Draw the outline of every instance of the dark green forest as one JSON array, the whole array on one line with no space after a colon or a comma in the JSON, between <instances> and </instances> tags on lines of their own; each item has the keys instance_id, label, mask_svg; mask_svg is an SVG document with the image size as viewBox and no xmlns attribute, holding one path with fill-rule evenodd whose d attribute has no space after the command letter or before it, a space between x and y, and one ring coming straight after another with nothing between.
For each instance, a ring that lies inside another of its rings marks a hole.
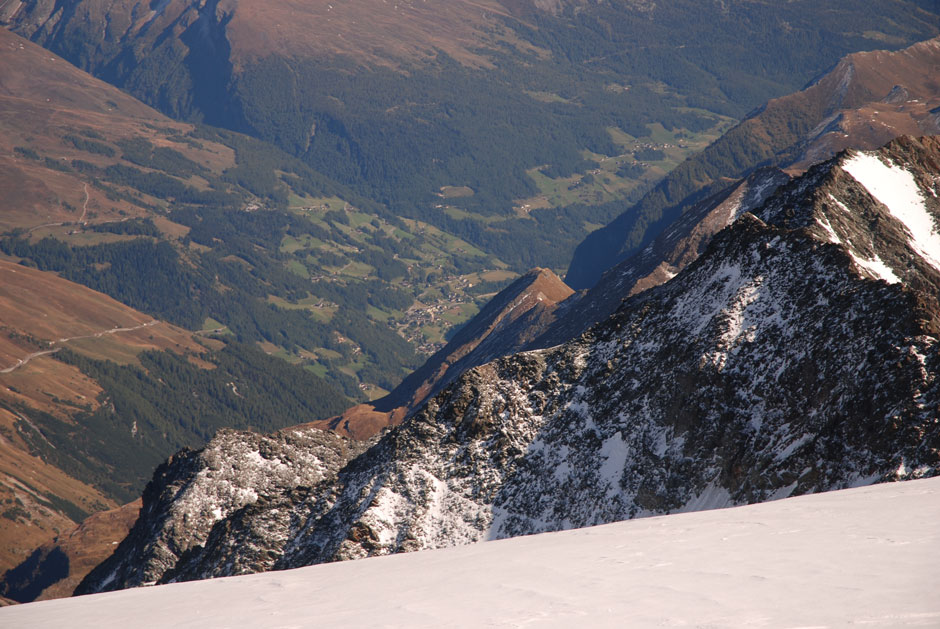
<instances>
[{"instance_id":1,"label":"dark green forest","mask_svg":"<svg viewBox=\"0 0 940 629\"><path fill-rule=\"evenodd\" d=\"M483 51L493 65L483 70L462 66L442 54L424 64L401 62L396 70L361 67L344 58L304 59L271 56L240 65L236 73L223 24L195 22L179 37L160 38L144 46L92 34L76 20L44 37L44 45L174 117L211 123L268 140L312 168L377 202L395 216L415 217L452 231L522 271L534 264L562 268L586 232L583 223L607 222L630 207L640 197L626 194L617 208L596 211L590 204L555 214L545 212L533 221L509 219L493 226L487 217L510 217L513 201L537 192L526 170L542 166L555 177L588 170L583 151L615 155L608 127L644 138L650 122L694 132L711 126L710 112L739 119L771 97L797 90L849 52L905 45L937 34L936 3L887 0L771 3L676 0L649 4L618 2L565 6L561 13L540 12L518 2L518 18L505 18L507 26L541 53L527 52L509 44ZM242 150L239 165L226 178L273 203L284 203L283 189ZM475 194L451 202L472 215L457 223L434 208L441 186L468 186ZM641 242L662 225L662 208L638 209L631 239ZM167 157L145 147L121 146L129 161L154 164ZM110 173L152 189L168 185L165 180L149 180L127 169ZM191 198L192 192L182 189L165 192L178 199ZM78 138L88 150L95 150L94 138ZM582 221L567 219L577 210Z\"/></svg>"},{"instance_id":2,"label":"dark green forest","mask_svg":"<svg viewBox=\"0 0 940 629\"><path fill-rule=\"evenodd\" d=\"M254 346L230 342L223 350L200 357L215 365L214 369L200 368L173 352L146 352L139 356L140 365L118 365L110 361L94 360L63 349L56 358L77 367L103 387L98 410L81 412L70 422L22 408L43 431L39 435L30 423L19 421L16 427L36 455L77 478L94 485L122 503L138 497L154 468L172 453L184 447L200 447L223 427L267 432L339 413L349 404L339 391L304 369L269 356Z\"/></svg>"}]
</instances>

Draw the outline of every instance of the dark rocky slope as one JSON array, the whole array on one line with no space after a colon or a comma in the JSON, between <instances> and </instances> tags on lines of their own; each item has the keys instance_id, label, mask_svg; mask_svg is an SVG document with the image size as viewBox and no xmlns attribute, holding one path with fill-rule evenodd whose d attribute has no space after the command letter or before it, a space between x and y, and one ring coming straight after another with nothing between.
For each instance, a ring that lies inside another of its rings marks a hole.
<instances>
[{"instance_id":1,"label":"dark rocky slope","mask_svg":"<svg viewBox=\"0 0 940 629\"><path fill-rule=\"evenodd\" d=\"M875 153L845 153L784 186L759 209L743 215L714 238L703 254L668 282L628 299L615 314L574 341L551 349L526 352L471 369L406 422L344 465L338 440L309 455L300 443L296 455L332 461L312 478L300 478L285 461L288 483L271 483L268 438L225 432L205 452L184 454L162 467L145 494L142 516L114 556L91 573L78 590L86 592L298 566L597 524L631 517L740 504L857 485L936 474L940 468L940 410L937 295L940 290L940 140L904 138ZM213 476L207 460L238 463L237 474ZM198 487L198 501L186 497Z\"/></svg>"},{"instance_id":2,"label":"dark rocky slope","mask_svg":"<svg viewBox=\"0 0 940 629\"><path fill-rule=\"evenodd\" d=\"M715 234L729 225L741 214L754 210L790 178L776 168L758 169L748 177L695 204L640 252L608 270L592 288L574 295L560 305L554 312L554 320L540 331L526 349L546 348L576 338L591 326L604 320L616 310L624 299L668 281L700 255Z\"/></svg>"}]
</instances>

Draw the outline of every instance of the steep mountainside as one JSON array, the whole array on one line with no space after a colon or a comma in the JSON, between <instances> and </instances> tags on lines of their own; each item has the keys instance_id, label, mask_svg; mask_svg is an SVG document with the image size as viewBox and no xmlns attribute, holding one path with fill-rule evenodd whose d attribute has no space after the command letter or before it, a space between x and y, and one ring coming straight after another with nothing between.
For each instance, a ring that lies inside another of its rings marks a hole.
<instances>
[{"instance_id":1,"label":"steep mountainside","mask_svg":"<svg viewBox=\"0 0 940 629\"><path fill-rule=\"evenodd\" d=\"M120 583L126 580L142 583L154 582L177 563L181 554L203 545L218 523L241 517L256 504L261 496L278 495L303 495L318 487L327 487L336 480L336 473L352 458L363 451L367 444L349 441L332 433L313 428L292 428L269 436L231 431L221 431L201 451L182 451L159 468L144 493L144 503L138 521L149 522L146 531L136 524L122 545L133 547L135 554L147 560L126 566L106 577L109 583ZM277 545L278 541L260 520L254 532L268 544ZM276 514L260 513L262 519Z\"/></svg>"},{"instance_id":2,"label":"steep mountainside","mask_svg":"<svg viewBox=\"0 0 940 629\"><path fill-rule=\"evenodd\" d=\"M768 168L759 170L724 190L694 205L643 250L607 271L593 287L571 297L555 311L555 321L539 330L534 340L527 345L527 349L546 348L576 338L591 326L604 320L616 310L624 299L668 281L700 255L715 234L729 225L743 213L752 212L790 178L784 173L776 169Z\"/></svg>"},{"instance_id":3,"label":"steep mountainside","mask_svg":"<svg viewBox=\"0 0 940 629\"><path fill-rule=\"evenodd\" d=\"M940 471L940 408L938 336L940 332L940 138L902 138L880 151L844 153L785 185L753 213L746 213L714 237L702 255L666 283L629 298L616 313L575 340L555 348L526 352L472 369L435 397L418 413L324 480L284 490L272 489L262 470L288 462L266 453L255 437L227 432L223 449L185 455L163 467L145 492L143 516L113 556L89 575L78 591L117 589L157 581L187 580L429 548L596 524L639 516L747 503L882 481L934 475ZM240 509L228 483L211 483L199 470L220 457L246 466L240 478L255 478ZM198 486L199 500L176 500L179 486Z\"/></svg>"},{"instance_id":4,"label":"steep mountainside","mask_svg":"<svg viewBox=\"0 0 940 629\"><path fill-rule=\"evenodd\" d=\"M809 166L812 159L822 160L845 148L874 148L904 133L920 134L924 131L939 131L940 87L928 70L940 60L937 56L940 40L935 39L896 53L882 51L850 56L808 90L770 102L763 110L778 113L766 117L762 113L740 125L676 171L677 175L700 160L711 161L729 146L739 146L743 137L749 136L754 144L771 135L769 119L794 116L793 112L838 91L832 85L841 80L845 93L824 106L831 108L842 106L859 108L838 110L798 143L788 148L799 160L788 168L789 173L797 173ZM624 298L665 282L697 257L715 234L744 212L752 211L789 178L777 168L759 168L746 178L731 184L724 180L696 192L688 199L681 216L645 247L605 272L594 286L578 293L533 320L524 335L528 340L520 349L538 349L560 344L576 337L614 312ZM870 103L875 93L894 79L916 86L913 93L896 85L884 100ZM462 362L462 368L484 364L483 356L472 355ZM521 347L511 344L504 352L488 356L507 355ZM720 191L694 203L716 187Z\"/></svg>"},{"instance_id":5,"label":"steep mountainside","mask_svg":"<svg viewBox=\"0 0 940 629\"><path fill-rule=\"evenodd\" d=\"M106 357L119 362L132 362L141 352L166 350L198 356L208 351L186 331L133 310L103 295L50 274L0 260L0 441L0 573L22 561L34 547L67 530L94 511L115 506L114 481L98 482L117 466L125 474L128 470L117 461L100 461L102 449L93 447L90 454L75 452L87 444L84 439L74 437L86 414L106 410L108 401L101 384L72 363L55 360L62 353L75 352L86 357ZM127 418L126 433L123 426L112 438L124 448L130 440L131 418Z\"/></svg>"},{"instance_id":6,"label":"steep mountainside","mask_svg":"<svg viewBox=\"0 0 940 629\"><path fill-rule=\"evenodd\" d=\"M90 571L113 552L114 546L125 537L138 517L141 504L139 499L120 507L93 514L72 530L61 534L54 539L40 546L25 560L4 575L0 585L0 593L11 601L26 602L67 597Z\"/></svg>"},{"instance_id":7,"label":"steep mountainside","mask_svg":"<svg viewBox=\"0 0 940 629\"><path fill-rule=\"evenodd\" d=\"M408 371L420 365L419 354L429 355L443 346L448 329L472 316L490 295L514 277L505 263L484 254L465 241L422 222L398 220L379 205L330 180L269 144L230 132L175 122L22 38L0 28L0 138L0 195L7 202L0 217L0 252L105 293L141 311L192 330L262 346L265 351L313 370L348 398L344 405L380 397L396 386ZM144 273L147 268L161 268L163 275Z\"/></svg>"},{"instance_id":8,"label":"steep mountainside","mask_svg":"<svg viewBox=\"0 0 940 629\"><path fill-rule=\"evenodd\" d=\"M434 223L511 264L518 273L537 265L564 269L576 244L597 224L605 224L685 157L719 135L728 124L772 97L795 90L848 53L882 47L901 47L937 34L937 9L910 0L871 0L861 12L856 1L758 3L747 0L673 0L659 3L510 0L386 1L331 2L327 0L168 0L154 4L135 0L29 0L0 6L0 20L10 28L177 119L198 120L262 138L401 215Z\"/></svg>"},{"instance_id":9,"label":"steep mountainside","mask_svg":"<svg viewBox=\"0 0 940 629\"><path fill-rule=\"evenodd\" d=\"M26 560L34 548L68 532L90 514L136 499L159 463L182 446L202 446L220 426L268 430L337 413L350 402L310 373L241 343L220 323L203 328L204 318L185 315L202 298L220 297L227 284L245 289L264 269L266 283L279 277L252 243L245 246L254 253L245 260L224 249L222 238L234 238L225 221L257 221L265 216L291 217L260 209L271 200L236 183L264 172L264 167L242 168L235 147L250 148L253 156L278 155L278 150L246 137L200 138L192 125L177 123L11 32L0 29L0 342L0 574ZM309 405L304 412L271 412L270 396L291 399L297 390ZM215 231L204 224L188 226L174 220L182 209L221 219ZM89 560L73 553L72 570ZM222 309L228 317L238 315L232 303ZM11 593L17 586L3 582L0 591ZM231 204L229 212L218 212L219 201ZM382 320L386 333L405 343ZM263 295L258 301L278 317Z\"/></svg>"},{"instance_id":10,"label":"steep mountainside","mask_svg":"<svg viewBox=\"0 0 940 629\"><path fill-rule=\"evenodd\" d=\"M872 148L907 132L918 133L922 130L939 130L934 104L940 103L940 88L928 72L937 54L938 40L931 40L897 53L877 52L850 56L808 90L770 102L763 111L778 112L765 118L761 113L716 142L717 147L737 146L742 137L760 138L769 137L770 119L794 115L792 111L818 104L838 90L833 85L841 81L845 92L825 107L864 105L857 109L840 109L797 145L789 147L800 160L787 169L793 174L808 166L810 157L822 159L835 154L835 148ZM649 245L607 271L592 288L569 297L566 301L516 325L513 340L496 336L483 345L496 352L474 352L458 361L461 371L520 349L546 348L573 339L614 312L623 299L668 280L698 256L714 234L744 212L754 210L789 177L775 168L762 168L736 183L720 182L693 194L682 215ZM418 405L405 403L424 374L432 369L430 362L416 374L406 379L394 393L371 406L358 407L323 425L356 427L350 434L371 435L387 424L396 424ZM897 85L884 100L871 105L872 95L893 79L917 86L914 95ZM485 336L490 331L485 312L466 325L466 330ZM515 286L493 299L499 303L513 300ZM870 114L874 116L865 128L849 123ZM460 351L457 344L451 343L440 356ZM710 146L697 160L722 151ZM717 187L719 192L692 203ZM519 346L519 337L527 341Z\"/></svg>"},{"instance_id":11,"label":"steep mountainside","mask_svg":"<svg viewBox=\"0 0 940 629\"><path fill-rule=\"evenodd\" d=\"M840 61L833 69L802 91L770 101L703 151L676 168L635 206L626 211L605 227L593 233L578 247L565 279L574 289L592 286L606 270L638 250L651 231L650 223L661 218L661 229L699 200L707 190L726 185L720 178L738 178L759 165L792 166L797 172L846 148L874 149L901 134L919 135L940 133L940 87L935 70L940 64L940 39L935 38L896 52L876 51L849 55Z\"/></svg>"},{"instance_id":12,"label":"steep mountainside","mask_svg":"<svg viewBox=\"0 0 940 629\"><path fill-rule=\"evenodd\" d=\"M625 298L663 283L697 258L713 236L744 212L752 211L789 178L779 170L765 169L696 205L640 253L614 267L591 289L576 294L549 270L537 269L525 275L491 299L481 312L463 326L454 338L388 395L367 405L358 405L339 416L313 425L339 431L355 438L368 438L387 426L396 425L418 408L425 399L437 393L466 370L521 350L545 348L572 340L613 313Z\"/></svg>"},{"instance_id":13,"label":"steep mountainside","mask_svg":"<svg viewBox=\"0 0 940 629\"><path fill-rule=\"evenodd\" d=\"M518 351L531 340L531 335L549 320L555 306L570 296L573 291L548 269L535 269L521 277L488 302L478 315L461 328L447 345L407 378L387 397L375 403L378 408L404 406L415 408L427 398L436 394L469 367L485 363L499 356Z\"/></svg>"}]
</instances>

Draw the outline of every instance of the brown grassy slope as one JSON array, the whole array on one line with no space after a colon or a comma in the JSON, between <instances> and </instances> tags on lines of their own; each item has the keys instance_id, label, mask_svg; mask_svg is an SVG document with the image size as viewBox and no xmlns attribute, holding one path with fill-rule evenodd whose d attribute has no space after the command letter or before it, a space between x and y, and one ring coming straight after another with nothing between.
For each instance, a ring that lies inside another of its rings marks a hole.
<instances>
[{"instance_id":1,"label":"brown grassy slope","mask_svg":"<svg viewBox=\"0 0 940 629\"><path fill-rule=\"evenodd\" d=\"M99 492L31 454L20 432L28 427L28 421L16 410L25 407L49 413L65 421L79 411L96 409L101 388L75 368L56 360L54 354L40 355L14 369L10 369L31 355L64 347L83 353L125 362L132 361L140 351L155 349L196 352L205 350L188 332L162 322L151 323L153 319L106 296L48 273L26 268L7 260L0 260L0 373L0 398L0 573L18 563L36 546L73 527L76 523L50 500L50 496L69 502L88 513L117 506Z\"/></svg>"},{"instance_id":2,"label":"brown grassy slope","mask_svg":"<svg viewBox=\"0 0 940 629\"><path fill-rule=\"evenodd\" d=\"M162 322L154 322L153 318L128 307L107 296L49 273L21 266L8 260L0 260L0 324L7 335L0 338L0 370L11 367L30 353L64 347L85 339L99 339L103 342L115 341L118 345L131 347L135 353L152 349L169 349L178 348L182 351L202 352L202 346L195 342L189 332ZM32 337L31 342L22 337Z\"/></svg>"},{"instance_id":3,"label":"brown grassy slope","mask_svg":"<svg viewBox=\"0 0 940 629\"><path fill-rule=\"evenodd\" d=\"M42 48L0 27L0 131L0 198L4 199L0 212L0 232L16 228L29 229L52 223L78 223L82 218L91 223L118 220L126 216L147 216L148 210L125 200L112 200L77 172L62 172L46 165L45 157L66 164L78 158L101 167L121 163L120 152L113 144L117 140L138 137L146 138L156 146L168 146L217 173L235 164L232 149L203 140L199 145L171 141L172 132L184 134L192 130L191 125L174 122L112 86L96 79ZM117 151L114 157L80 151L64 137L89 132L101 137ZM157 225L171 236L178 236L182 231L164 219ZM36 161L16 152L15 147L26 147L36 152L42 159Z\"/></svg>"},{"instance_id":4,"label":"brown grassy slope","mask_svg":"<svg viewBox=\"0 0 940 629\"><path fill-rule=\"evenodd\" d=\"M367 65L393 65L399 60L415 60L433 58L440 50L462 63L474 66L489 66L485 50L505 41L524 46L498 19L509 14L501 3L494 0L372 0L317 2L302 0L285 0L275 3L258 0L240 0L228 29L236 64L252 57L276 55L286 57L321 57L344 56Z\"/></svg>"},{"instance_id":5,"label":"brown grassy slope","mask_svg":"<svg viewBox=\"0 0 940 629\"><path fill-rule=\"evenodd\" d=\"M844 90L844 95L801 143L802 153L792 166L792 171L800 171L847 148L875 149L902 135L916 136L940 133L940 71L940 38L935 38L896 52L876 51L849 55L827 79L832 82L839 78L839 89L832 92L838 95ZM806 90L807 96L818 88L813 86Z\"/></svg>"},{"instance_id":6,"label":"brown grassy slope","mask_svg":"<svg viewBox=\"0 0 940 629\"><path fill-rule=\"evenodd\" d=\"M531 45L519 40L501 21L511 12L498 0L388 0L221 0L217 3L207 3L205 22L226 24L226 37L232 48L232 59L235 66L255 58L275 55L287 58L327 58L341 56L359 64L371 66L392 66L434 57L441 51L460 62L472 66L488 66L487 50L506 44L531 49ZM156 38L166 33L177 38L200 19L200 6L190 0L169 0L156 12L151 10L152 4L133 0L85 0L73 7L72 23L107 24L109 35L116 40L139 37ZM16 13L29 13L28 22L20 26L27 35L39 24L49 24L58 5L51 0L39 0L32 8L17 10L17 5L0 7L0 22L9 19Z\"/></svg>"},{"instance_id":7,"label":"brown grassy slope","mask_svg":"<svg viewBox=\"0 0 940 629\"><path fill-rule=\"evenodd\" d=\"M22 266L14 260L0 259L0 574L24 560L34 548L75 527L77 510L61 508L60 499L87 513L118 506L100 492L32 454L23 433L31 429L20 409L32 409L68 422L80 411L97 409L102 388L76 368L55 359L55 351L63 347L90 356L124 364L133 362L142 350L170 350L198 354L205 350L189 332L154 319L109 297L51 274ZM169 146L216 173L235 164L232 150L221 145L201 140L199 146L171 141L171 137L191 131L192 126L173 121L34 44L6 30L0 30L0 233L16 228L30 231L33 239L51 233L74 244L113 236L83 231L79 222L84 211L86 223L118 220L127 216L150 216L170 240L185 235L186 229L132 202L111 200L78 172L61 172L45 164L45 158L67 162L78 158L102 167L122 162L116 140L144 136L156 146ZM112 157L77 150L64 136L89 132L116 150ZM23 146L39 153L38 161L13 150Z\"/></svg>"},{"instance_id":8,"label":"brown grassy slope","mask_svg":"<svg viewBox=\"0 0 940 629\"><path fill-rule=\"evenodd\" d=\"M814 84L799 92L769 101L762 111L738 125L705 152L723 150L728 144L739 143L762 151L770 158L775 154L789 157L800 168L829 157L845 148L875 149L901 134L922 135L936 133L938 121L929 111L940 105L940 38L934 38L899 51L872 51L848 55L831 71Z\"/></svg>"},{"instance_id":9,"label":"brown grassy slope","mask_svg":"<svg viewBox=\"0 0 940 629\"><path fill-rule=\"evenodd\" d=\"M45 587L35 600L47 600L71 596L75 588L86 575L113 552L117 544L125 537L137 518L141 505L141 499L123 506L94 514L83 521L79 526L37 549L40 556L58 563L57 570L67 570L67 576L47 585L45 580L57 575L50 575L48 570L43 573L36 574L38 583Z\"/></svg>"},{"instance_id":10,"label":"brown grassy slope","mask_svg":"<svg viewBox=\"0 0 940 629\"><path fill-rule=\"evenodd\" d=\"M74 527L75 522L52 505L49 499L50 495L69 502L88 512L116 507L115 503L93 488L69 476L61 470L29 454L14 425L23 420L19 414L6 408L0 408L0 574L24 560L35 547ZM6 389L5 384L0 384L0 393Z\"/></svg>"}]
</instances>

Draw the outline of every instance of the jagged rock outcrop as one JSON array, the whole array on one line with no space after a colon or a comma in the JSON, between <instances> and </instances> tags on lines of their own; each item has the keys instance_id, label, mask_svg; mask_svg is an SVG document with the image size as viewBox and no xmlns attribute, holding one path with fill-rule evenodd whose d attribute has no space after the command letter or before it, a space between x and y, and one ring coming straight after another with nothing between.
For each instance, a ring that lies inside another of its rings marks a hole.
<instances>
[{"instance_id":1,"label":"jagged rock outcrop","mask_svg":"<svg viewBox=\"0 0 940 629\"><path fill-rule=\"evenodd\" d=\"M155 582L176 565L181 555L203 544L216 524L266 496L327 484L335 480L336 472L368 445L350 441L335 434L312 428L294 428L268 435L232 430L222 430L203 448L197 451L182 450L158 468L143 494L143 506L136 524L112 557L125 556L135 559L110 566L103 575L101 566L92 571L83 583L90 580L105 584L131 582L142 584Z\"/></svg>"},{"instance_id":2,"label":"jagged rock outcrop","mask_svg":"<svg viewBox=\"0 0 940 629\"><path fill-rule=\"evenodd\" d=\"M623 299L668 281L700 255L715 234L729 225L741 214L755 210L779 187L789 180L789 176L777 169L764 167L724 190L696 204L639 253L608 270L592 288L574 295L560 305L554 312L555 320L528 345L526 349L547 348L577 337L591 326L604 320L618 308Z\"/></svg>"},{"instance_id":3,"label":"jagged rock outcrop","mask_svg":"<svg viewBox=\"0 0 940 629\"><path fill-rule=\"evenodd\" d=\"M206 476L206 454L184 454L162 468L145 496L142 515L127 541L81 585L84 592L291 567L591 525L639 516L724 506L940 473L940 355L938 351L940 272L940 140L905 138L876 153L850 152L810 170L715 236L704 253L668 282L629 298L612 316L577 339L555 348L521 353L470 370L408 420L331 475L272 486L264 470L270 459L251 453L264 438L228 433L218 440L214 456L243 465L229 481L237 491ZM201 487L198 500L185 498L189 487ZM257 497L239 502L227 497L251 492Z\"/></svg>"}]
</instances>

